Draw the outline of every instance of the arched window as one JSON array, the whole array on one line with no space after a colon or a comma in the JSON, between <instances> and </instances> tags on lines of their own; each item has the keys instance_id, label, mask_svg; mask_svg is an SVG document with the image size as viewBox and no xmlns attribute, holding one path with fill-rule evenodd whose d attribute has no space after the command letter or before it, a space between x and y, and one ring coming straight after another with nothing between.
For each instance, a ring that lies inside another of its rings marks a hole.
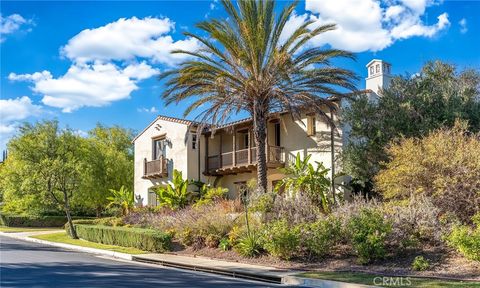
<instances>
[{"instance_id":1,"label":"arched window","mask_svg":"<svg viewBox=\"0 0 480 288\"><path fill-rule=\"evenodd\" d=\"M380 64L376 64L376 73L379 73L380 71Z\"/></svg>"},{"instance_id":2,"label":"arched window","mask_svg":"<svg viewBox=\"0 0 480 288\"><path fill-rule=\"evenodd\" d=\"M370 75L373 75L374 73L374 67L372 66L370 66Z\"/></svg>"}]
</instances>

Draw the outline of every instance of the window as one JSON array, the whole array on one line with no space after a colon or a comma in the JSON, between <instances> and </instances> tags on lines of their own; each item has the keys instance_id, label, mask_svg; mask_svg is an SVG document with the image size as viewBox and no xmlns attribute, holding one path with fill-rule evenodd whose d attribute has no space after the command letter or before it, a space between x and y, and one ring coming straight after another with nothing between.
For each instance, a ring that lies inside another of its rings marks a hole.
<instances>
[{"instance_id":1,"label":"window","mask_svg":"<svg viewBox=\"0 0 480 288\"><path fill-rule=\"evenodd\" d=\"M380 64L376 64L376 73L379 73L380 71Z\"/></svg>"},{"instance_id":2,"label":"window","mask_svg":"<svg viewBox=\"0 0 480 288\"><path fill-rule=\"evenodd\" d=\"M157 195L154 191L150 190L148 192L148 200L147 204L150 206L157 206L158 204Z\"/></svg>"},{"instance_id":3,"label":"window","mask_svg":"<svg viewBox=\"0 0 480 288\"><path fill-rule=\"evenodd\" d=\"M280 123L278 122L274 124L275 143L275 146L281 146L280 129Z\"/></svg>"},{"instance_id":4,"label":"window","mask_svg":"<svg viewBox=\"0 0 480 288\"><path fill-rule=\"evenodd\" d=\"M307 134L308 136L312 136L316 134L316 120L315 116L308 116L307 119Z\"/></svg>"},{"instance_id":5,"label":"window","mask_svg":"<svg viewBox=\"0 0 480 288\"><path fill-rule=\"evenodd\" d=\"M370 75L373 75L374 73L374 67L372 66L370 66Z\"/></svg>"},{"instance_id":6,"label":"window","mask_svg":"<svg viewBox=\"0 0 480 288\"><path fill-rule=\"evenodd\" d=\"M243 147L244 149L249 148L250 144L249 146L249 137L248 133L244 133L246 134L243 134L243 139L244 145Z\"/></svg>"},{"instance_id":7,"label":"window","mask_svg":"<svg viewBox=\"0 0 480 288\"><path fill-rule=\"evenodd\" d=\"M165 152L165 138L161 138L163 139L154 139L153 142L153 160L157 160L164 156Z\"/></svg>"},{"instance_id":8,"label":"window","mask_svg":"<svg viewBox=\"0 0 480 288\"><path fill-rule=\"evenodd\" d=\"M197 144L197 134L192 134L192 149L194 149L195 151Z\"/></svg>"}]
</instances>

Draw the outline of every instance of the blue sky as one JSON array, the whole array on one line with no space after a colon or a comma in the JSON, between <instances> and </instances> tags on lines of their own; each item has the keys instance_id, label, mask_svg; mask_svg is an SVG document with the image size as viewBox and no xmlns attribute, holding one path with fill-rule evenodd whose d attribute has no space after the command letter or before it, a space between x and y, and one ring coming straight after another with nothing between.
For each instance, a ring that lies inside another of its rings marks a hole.
<instances>
[{"instance_id":1,"label":"blue sky","mask_svg":"<svg viewBox=\"0 0 480 288\"><path fill-rule=\"evenodd\" d=\"M159 114L181 117L188 103L165 107L160 97L163 87L156 77L158 73L176 65L181 59L173 58L169 52L173 48L197 49L198 43L183 36L182 31L196 32L194 24L205 19L224 16L220 3L213 1L153 1L139 2L33 1L1 1L1 50L0 149L4 149L6 143L20 122L44 119L56 119L81 133L94 127L98 122L108 125L119 125L139 131ZM387 1L367 0L308 0L300 2L288 25L289 31L308 18L319 24L336 22L340 29L313 41L310 45L327 45L356 52L357 62L339 62L342 66L354 70L360 77L358 89L364 88L365 64L375 57L391 62L395 74L416 73L425 61L438 59L455 64L461 69L469 66L480 70L480 1L391 0ZM279 7L287 2L281 1Z\"/></svg>"}]
</instances>

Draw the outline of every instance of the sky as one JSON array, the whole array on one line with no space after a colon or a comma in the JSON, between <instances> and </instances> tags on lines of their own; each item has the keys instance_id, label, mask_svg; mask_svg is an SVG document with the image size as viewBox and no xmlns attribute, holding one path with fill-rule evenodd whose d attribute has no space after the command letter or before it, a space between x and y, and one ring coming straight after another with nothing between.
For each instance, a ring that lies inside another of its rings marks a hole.
<instances>
[{"instance_id":1,"label":"sky","mask_svg":"<svg viewBox=\"0 0 480 288\"><path fill-rule=\"evenodd\" d=\"M201 45L193 39L182 35L185 31L199 33L195 26L197 22L225 16L221 4L216 0L206 1L104 1L1 1L0 22L0 150L4 149L23 121L33 122L48 119L57 119L63 127L68 127L83 135L98 123L109 126L116 125L140 131L159 114L181 118L190 100L166 107L160 96L165 87L156 75L176 66L186 58L169 53L174 49L197 50ZM299 2L294 13L287 23L284 35L288 34L305 21L314 20L313 26L328 23L337 23L337 29L312 39L309 45L339 48L356 53L356 61L342 61L335 64L354 71L359 75L358 89L365 89L366 65L373 58L391 62L393 74L416 74L427 60L440 60L455 64L459 69L472 68L480 70L480 1L391 0L307 0ZM289 2L280 0L277 4L278 9ZM187 118L195 118L195 112Z\"/></svg>"}]
</instances>

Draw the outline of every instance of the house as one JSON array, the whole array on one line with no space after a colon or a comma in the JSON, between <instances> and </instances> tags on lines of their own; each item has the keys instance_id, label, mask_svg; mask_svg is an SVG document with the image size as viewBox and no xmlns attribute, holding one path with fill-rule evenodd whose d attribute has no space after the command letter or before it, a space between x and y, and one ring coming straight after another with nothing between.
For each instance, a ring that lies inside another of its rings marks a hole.
<instances>
[{"instance_id":1,"label":"house","mask_svg":"<svg viewBox=\"0 0 480 288\"><path fill-rule=\"evenodd\" d=\"M174 169L182 171L184 178L200 181L229 189L229 198L235 198L250 179L256 179L256 149L252 131L252 118L235 121L218 127L210 127L197 131L202 125L194 121L159 115L133 140L135 159L134 191L139 205L157 205L157 199L153 189L160 185L165 185L171 178ZM310 161L323 163L326 168L331 168L333 163L347 141L349 128L338 125L333 134L333 154L332 150L332 130L329 124L318 115L312 114L305 110L300 119L294 119L287 113L278 112L269 115L267 125L267 166L268 190L272 189L284 176L279 169L289 163L299 152L302 157L312 155ZM391 65L376 59L368 63L365 93L374 99L389 82ZM338 123L338 115L333 115L334 121ZM342 105L341 101L332 98L338 105ZM325 112L330 113L326 106Z\"/></svg>"}]
</instances>

